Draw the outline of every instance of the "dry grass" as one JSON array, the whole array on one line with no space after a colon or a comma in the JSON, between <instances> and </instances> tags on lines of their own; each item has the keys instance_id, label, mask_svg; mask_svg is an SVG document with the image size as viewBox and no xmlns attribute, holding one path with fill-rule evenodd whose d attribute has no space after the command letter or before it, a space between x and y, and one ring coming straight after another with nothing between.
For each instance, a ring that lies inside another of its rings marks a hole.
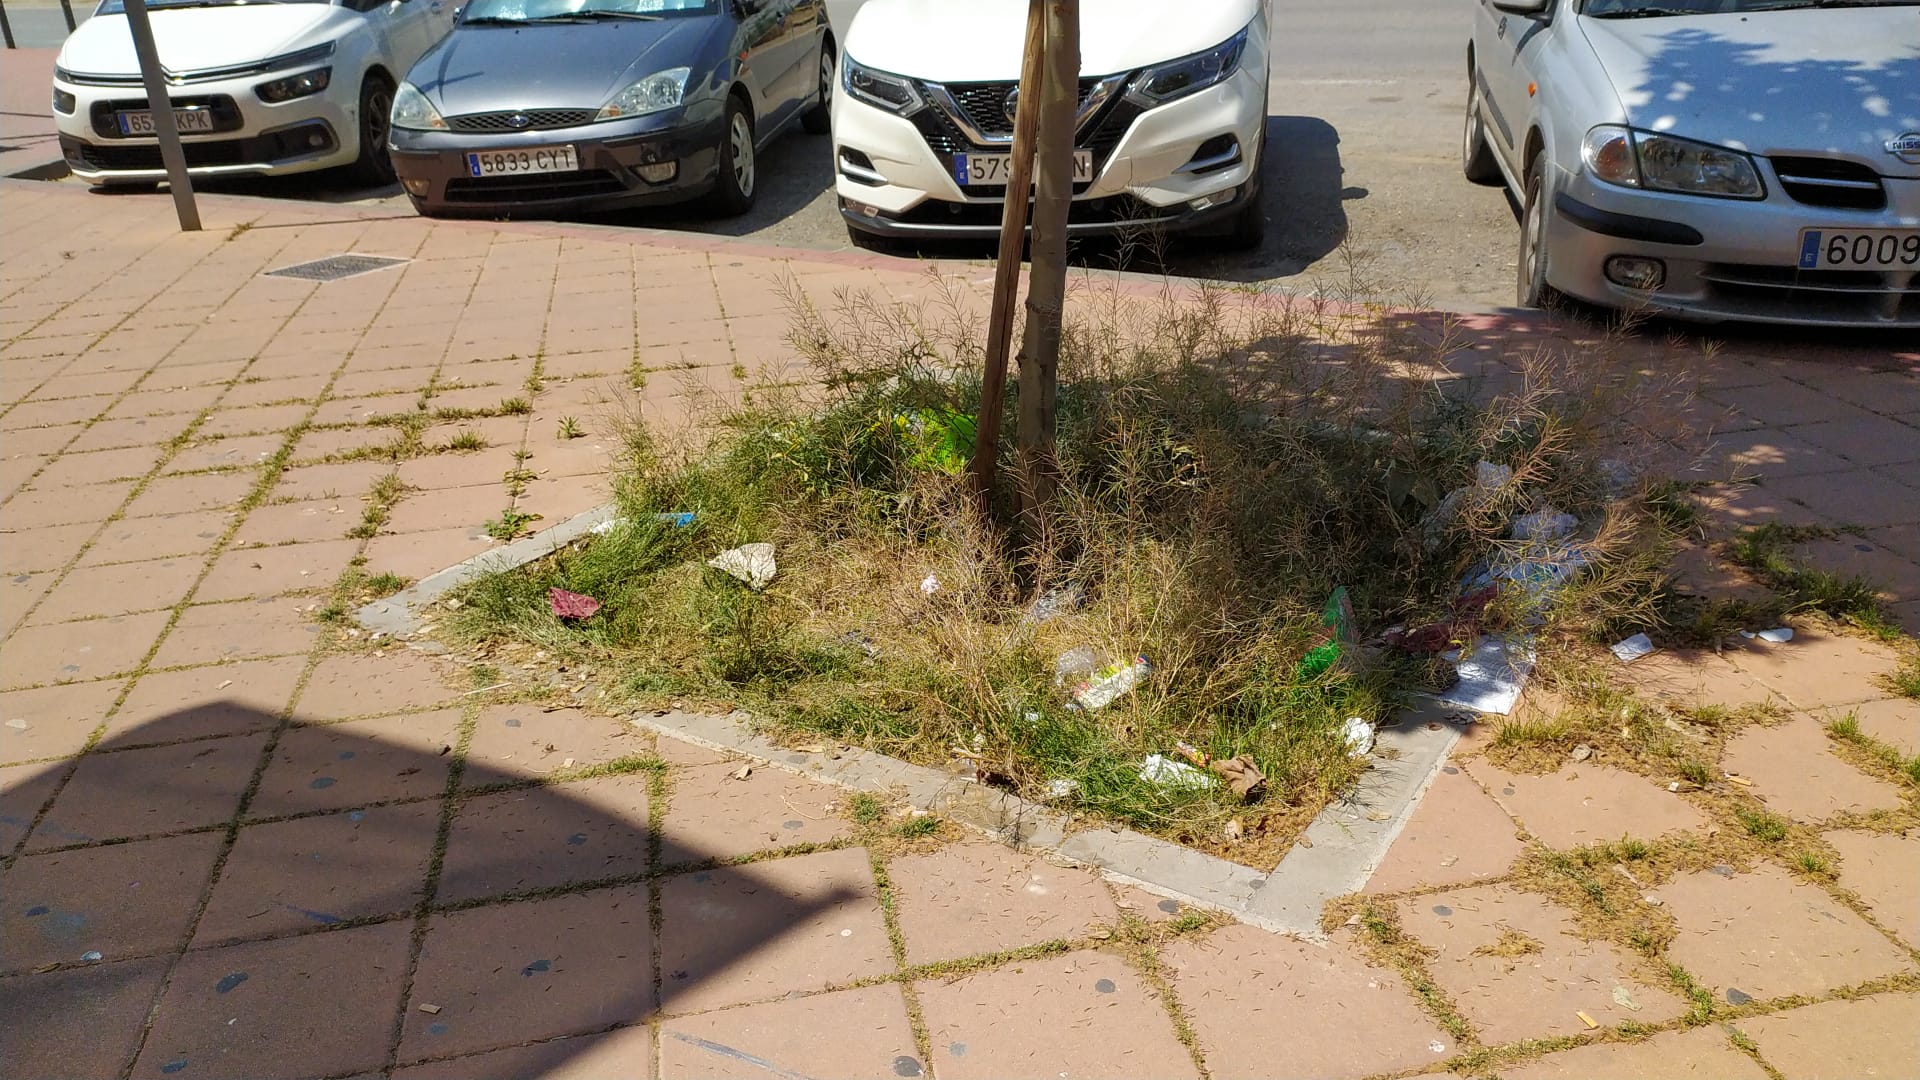
<instances>
[{"instance_id":1,"label":"dry grass","mask_svg":"<svg viewBox=\"0 0 1920 1080\"><path fill-rule=\"evenodd\" d=\"M1480 566L1521 577L1542 557L1575 553L1583 568L1545 604L1535 589L1508 589L1472 629L1525 625L1549 644L1586 640L1654 622L1671 530L1637 490L1621 498L1611 461L1641 467L1669 449L1660 417L1684 395L1611 364L1606 354L1536 352L1482 378L1462 378L1447 365L1456 345L1444 327L1419 332L1380 313L1210 292L1182 302L1082 294L1073 305L1060 366L1058 503L1040 519L1016 519L1011 491L985 516L966 494L946 431L978 409L979 328L958 301L916 310L849 295L830 313L797 302L792 340L814 369L805 386L761 386L708 412L703 440L670 439L627 417L618 493L623 523L588 543L469 589L451 629L466 638L606 662L633 698L745 707L778 730L828 736L923 762L954 765L1041 799L1064 781L1055 803L1258 864L1275 859L1306 821L1366 767L1345 753L1339 730L1348 716L1382 720L1431 675L1425 661L1349 644L1341 663L1319 672L1302 659L1329 638L1320 613L1336 586L1348 589L1363 633L1450 616L1463 579ZM1138 775L1142 758L1183 741L1214 757L1251 756L1271 780L1264 800L1244 807L1222 790L1159 785ZM1097 712L1075 708L1055 677L1058 657L1084 646L1104 665L1146 658L1152 670L1133 692ZM763 593L704 566L714 553L748 541L775 544L781 571ZM1551 506L1589 523L1564 550L1509 539L1512 518ZM562 623L545 610L552 585L597 597L606 605L592 620ZM1511 467L1510 484L1474 487L1476 461ZM685 528L657 517L692 512Z\"/></svg>"}]
</instances>

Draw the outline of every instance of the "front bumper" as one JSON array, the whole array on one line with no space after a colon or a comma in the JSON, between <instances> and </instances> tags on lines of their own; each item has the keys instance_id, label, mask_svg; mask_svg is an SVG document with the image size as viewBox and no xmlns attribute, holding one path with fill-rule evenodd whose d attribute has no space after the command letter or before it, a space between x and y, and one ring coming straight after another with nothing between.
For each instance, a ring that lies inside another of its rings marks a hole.
<instances>
[{"instance_id":1,"label":"front bumper","mask_svg":"<svg viewBox=\"0 0 1920 1080\"><path fill-rule=\"evenodd\" d=\"M169 88L175 110L190 109L211 115L213 132L182 133L181 140L190 176L204 177L290 174L350 164L358 155L358 86L336 68L334 82L323 92L279 104L266 104L255 95L255 85L285 73L196 82ZM121 135L115 114L148 109L143 86L81 84L55 78L54 88L74 96L73 113L52 112L67 167L74 176L92 182L148 182L166 179L156 136Z\"/></svg>"},{"instance_id":2,"label":"front bumper","mask_svg":"<svg viewBox=\"0 0 1920 1080\"><path fill-rule=\"evenodd\" d=\"M1920 227L1920 179L1884 177L1885 209L1865 210L1806 205L1791 198L1771 170L1762 170L1769 196L1757 201L1724 200L1617 188L1581 174L1557 173L1553 209L1547 220L1548 282L1561 292L1593 303L1699 321L1740 321L1841 327L1920 328L1920 274L1913 270L1800 270L1802 229L1846 230ZM1607 278L1606 262L1617 255L1660 259L1665 266L1665 282L1650 292L1625 287Z\"/></svg>"},{"instance_id":3,"label":"front bumper","mask_svg":"<svg viewBox=\"0 0 1920 1080\"><path fill-rule=\"evenodd\" d=\"M451 216L559 215L576 212L684 202L711 192L717 179L723 119L641 118L634 120L500 135L439 131L394 130L390 150L395 169L405 189L424 213ZM576 171L482 177L474 175L466 159L469 153L573 146ZM672 178L654 182L640 175L640 167L675 164Z\"/></svg>"},{"instance_id":4,"label":"front bumper","mask_svg":"<svg viewBox=\"0 0 1920 1080\"><path fill-rule=\"evenodd\" d=\"M1211 230L1256 197L1266 117L1265 59L1250 52L1232 79L1196 94L1158 107L1142 108L1119 91L1085 118L1075 144L1093 155L1093 180L1077 184L1068 227L1075 234L1118 234L1148 230L1171 233ZM955 156L962 153L1007 153L1007 144L981 141L934 99L908 118L865 104L844 93L835 96L833 122L836 188L849 227L882 237L989 238L998 236L1005 189L960 184L956 177Z\"/></svg>"}]
</instances>

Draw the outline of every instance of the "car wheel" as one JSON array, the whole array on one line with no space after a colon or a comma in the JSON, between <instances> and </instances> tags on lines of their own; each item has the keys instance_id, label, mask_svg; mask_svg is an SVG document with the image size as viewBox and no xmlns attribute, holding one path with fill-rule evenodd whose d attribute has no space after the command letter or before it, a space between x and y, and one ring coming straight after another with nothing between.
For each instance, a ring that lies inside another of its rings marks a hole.
<instances>
[{"instance_id":1,"label":"car wheel","mask_svg":"<svg viewBox=\"0 0 1920 1080\"><path fill-rule=\"evenodd\" d=\"M821 135L830 134L830 124L832 97L836 81L835 55L831 49L823 44L819 59L819 72L818 103L801 117L803 130L808 134Z\"/></svg>"},{"instance_id":2,"label":"car wheel","mask_svg":"<svg viewBox=\"0 0 1920 1080\"><path fill-rule=\"evenodd\" d=\"M1558 295L1547 280L1550 257L1546 232L1548 194L1545 189L1545 180L1548 167L1544 151L1537 151L1530 164L1525 187L1519 250L1516 265L1517 278L1516 299L1521 307L1542 308L1552 306Z\"/></svg>"},{"instance_id":3,"label":"car wheel","mask_svg":"<svg viewBox=\"0 0 1920 1080\"><path fill-rule=\"evenodd\" d=\"M1260 248L1265 241L1266 219L1262 194L1257 190L1252 199L1234 215L1227 230L1222 236L1218 245L1222 249L1232 251L1251 251Z\"/></svg>"},{"instance_id":4,"label":"car wheel","mask_svg":"<svg viewBox=\"0 0 1920 1080\"><path fill-rule=\"evenodd\" d=\"M1485 126L1480 110L1480 97L1477 74L1470 71L1469 86L1469 99L1466 107L1462 143L1462 167L1466 178L1473 183L1483 185L1497 185L1505 182L1492 148L1487 140Z\"/></svg>"},{"instance_id":5,"label":"car wheel","mask_svg":"<svg viewBox=\"0 0 1920 1080\"><path fill-rule=\"evenodd\" d=\"M719 165L715 190L709 198L709 204L713 211L722 216L738 216L748 211L754 204L757 180L757 160L752 121L738 97L728 97L722 139L718 151Z\"/></svg>"},{"instance_id":6,"label":"car wheel","mask_svg":"<svg viewBox=\"0 0 1920 1080\"><path fill-rule=\"evenodd\" d=\"M396 178L388 147L394 88L383 76L371 75L364 80L361 91L359 111L359 154L350 171L354 179L370 186L385 186L393 184Z\"/></svg>"}]
</instances>

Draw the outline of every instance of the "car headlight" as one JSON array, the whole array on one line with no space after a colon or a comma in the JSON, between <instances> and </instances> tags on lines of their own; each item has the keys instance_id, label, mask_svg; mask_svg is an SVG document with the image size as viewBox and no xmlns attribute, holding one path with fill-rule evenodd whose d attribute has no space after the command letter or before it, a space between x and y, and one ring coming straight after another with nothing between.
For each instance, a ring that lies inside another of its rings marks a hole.
<instances>
[{"instance_id":1,"label":"car headlight","mask_svg":"<svg viewBox=\"0 0 1920 1080\"><path fill-rule=\"evenodd\" d=\"M1766 190L1750 157L1742 152L1660 133L1637 131L1614 125L1601 125L1589 131L1582 145L1582 162L1593 176L1608 183L1647 190L1741 199L1763 199Z\"/></svg>"},{"instance_id":2,"label":"car headlight","mask_svg":"<svg viewBox=\"0 0 1920 1080\"><path fill-rule=\"evenodd\" d=\"M319 68L313 70L259 84L255 88L256 95L264 102L274 104L292 100L318 93L326 89L330 81L330 68Z\"/></svg>"},{"instance_id":3,"label":"car headlight","mask_svg":"<svg viewBox=\"0 0 1920 1080\"><path fill-rule=\"evenodd\" d=\"M56 87L52 90L52 106L55 111L62 114L72 114L76 108L76 95Z\"/></svg>"},{"instance_id":4,"label":"car headlight","mask_svg":"<svg viewBox=\"0 0 1920 1080\"><path fill-rule=\"evenodd\" d=\"M685 87L691 71L685 66L654 73L636 82L616 94L595 116L596 121L619 119L648 114L680 106L684 99Z\"/></svg>"},{"instance_id":5,"label":"car headlight","mask_svg":"<svg viewBox=\"0 0 1920 1080\"><path fill-rule=\"evenodd\" d=\"M842 89L857 100L903 116L916 112L924 105L924 101L912 82L906 78L866 67L846 57L842 65Z\"/></svg>"},{"instance_id":6,"label":"car headlight","mask_svg":"<svg viewBox=\"0 0 1920 1080\"><path fill-rule=\"evenodd\" d=\"M403 82L395 93L391 114L391 123L394 128L413 130L448 130L448 125L427 97L411 83Z\"/></svg>"},{"instance_id":7,"label":"car headlight","mask_svg":"<svg viewBox=\"0 0 1920 1080\"><path fill-rule=\"evenodd\" d=\"M1144 70L1129 86L1129 94L1145 105L1154 106L1191 94L1224 81L1237 71L1250 33L1244 29L1228 40L1210 49Z\"/></svg>"}]
</instances>

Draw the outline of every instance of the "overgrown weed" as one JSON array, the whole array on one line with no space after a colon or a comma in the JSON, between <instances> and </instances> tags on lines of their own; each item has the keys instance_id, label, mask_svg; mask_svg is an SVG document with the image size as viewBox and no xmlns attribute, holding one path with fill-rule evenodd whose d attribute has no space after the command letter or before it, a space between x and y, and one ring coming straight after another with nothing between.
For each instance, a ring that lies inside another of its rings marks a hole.
<instances>
[{"instance_id":1,"label":"overgrown weed","mask_svg":"<svg viewBox=\"0 0 1920 1080\"><path fill-rule=\"evenodd\" d=\"M678 440L627 416L612 529L524 569L472 585L449 624L455 634L612 663L631 696L741 706L775 728L823 735L924 762L957 765L1030 795L1259 864L1278 856L1305 822L1366 767L1345 751L1346 718L1385 719L1425 677L1427 664L1348 642L1341 663L1320 669L1302 659L1329 639L1321 614L1335 588L1346 588L1362 632L1452 617L1465 578L1484 565L1524 574L1548 557L1580 570L1544 605L1532 589L1509 590L1468 632L1523 624L1548 644L1653 622L1672 527L1618 477L1671 450L1660 422L1675 386L1624 372L1604 355L1536 351L1506 368L1461 375L1448 365L1455 341L1355 307L1208 291L1189 301L1077 292L1064 333L1054 468L1059 497L1043 516L1021 516L1010 472L998 503L982 514L961 475L979 402L980 327L957 297L916 309L845 294L829 313L795 297L792 342L812 367L812 383L755 386L732 402L711 401L700 440ZM1270 779L1265 800L1243 807L1220 786L1165 785L1141 777L1141 759L1181 740L1218 759L1249 754ZM1133 692L1097 712L1074 707L1057 659L1082 646L1106 666L1145 658L1152 670ZM775 544L780 573L759 593L704 565L716 553L749 541ZM1551 507L1588 523L1557 549L1510 538L1515 516ZM597 616L563 622L547 608L553 586L600 599ZM1476 486L1478 461L1511 467L1510 483ZM1009 421L1000 459L1017 462Z\"/></svg>"}]
</instances>

